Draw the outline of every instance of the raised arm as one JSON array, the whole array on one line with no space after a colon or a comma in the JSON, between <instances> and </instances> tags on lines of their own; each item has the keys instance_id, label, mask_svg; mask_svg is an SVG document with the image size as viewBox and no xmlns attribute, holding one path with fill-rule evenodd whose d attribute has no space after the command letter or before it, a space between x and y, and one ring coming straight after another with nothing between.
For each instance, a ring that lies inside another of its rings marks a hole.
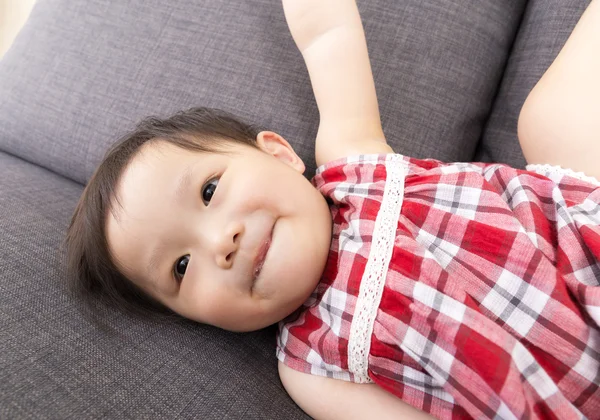
<instances>
[{"instance_id":1,"label":"raised arm","mask_svg":"<svg viewBox=\"0 0 600 420\"><path fill-rule=\"evenodd\" d=\"M293 38L303 57L307 67L320 115L320 121L316 141L316 160L319 165L340 157L361 153L388 153L392 151L386 142L382 128L375 87L368 55L367 46L362 23L355 0L283 0L285 16Z\"/></svg>"}]
</instances>

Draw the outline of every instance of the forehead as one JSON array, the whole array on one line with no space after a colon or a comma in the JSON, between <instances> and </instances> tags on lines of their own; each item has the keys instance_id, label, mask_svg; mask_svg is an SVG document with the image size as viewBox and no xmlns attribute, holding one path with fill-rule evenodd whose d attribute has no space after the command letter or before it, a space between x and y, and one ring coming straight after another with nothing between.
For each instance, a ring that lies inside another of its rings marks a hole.
<instances>
[{"instance_id":1,"label":"forehead","mask_svg":"<svg viewBox=\"0 0 600 420\"><path fill-rule=\"evenodd\" d=\"M229 141L222 141L215 146L215 152L187 149L160 139L155 139L142 146L127 165L124 170L119 183L121 187L126 184L128 179L155 174L157 177L166 172L176 172L183 164L191 162L200 163L209 163L218 160L223 160L234 155L247 155L252 153L253 148L240 144Z\"/></svg>"},{"instance_id":2,"label":"forehead","mask_svg":"<svg viewBox=\"0 0 600 420\"><path fill-rule=\"evenodd\" d=\"M157 176L162 172L174 172L183 163L193 161L206 160L209 154L186 149L161 141L151 141L140 148L140 149L132 158L124 170L119 183L119 187L123 188L129 179L150 176L158 172Z\"/></svg>"},{"instance_id":3,"label":"forehead","mask_svg":"<svg viewBox=\"0 0 600 420\"><path fill-rule=\"evenodd\" d=\"M221 153L205 152L185 149L164 141L156 140L142 146L125 168L119 180L115 193L117 207L129 207L125 204L130 197L140 197L145 193L150 195L162 186L170 188L178 181L180 177L195 167L203 168L218 163L222 164L227 159L226 155Z\"/></svg>"},{"instance_id":4,"label":"forehead","mask_svg":"<svg viewBox=\"0 0 600 420\"><path fill-rule=\"evenodd\" d=\"M124 170L116 186L114 198L111 208L111 213L119 220L126 218L128 214L136 214L141 205L159 203L155 200L159 194L163 194L172 185L183 170L187 170L195 163L200 163L203 159L197 154L168 145L145 146L136 154Z\"/></svg>"}]
</instances>

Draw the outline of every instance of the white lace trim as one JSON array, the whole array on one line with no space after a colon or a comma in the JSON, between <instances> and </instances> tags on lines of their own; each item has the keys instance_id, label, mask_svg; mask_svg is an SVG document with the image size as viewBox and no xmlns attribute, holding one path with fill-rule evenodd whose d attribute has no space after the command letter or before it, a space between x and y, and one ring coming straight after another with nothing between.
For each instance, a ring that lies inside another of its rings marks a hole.
<instances>
[{"instance_id":1,"label":"white lace trim","mask_svg":"<svg viewBox=\"0 0 600 420\"><path fill-rule=\"evenodd\" d=\"M595 177L589 176L581 172L576 172L571 169L567 168L563 168L559 166L555 166L547 164L531 164L526 166L526 170L535 172L542 175L547 176L551 176L555 175L560 176L567 175L572 177L578 179L600 186L600 182Z\"/></svg>"},{"instance_id":2,"label":"white lace trim","mask_svg":"<svg viewBox=\"0 0 600 420\"><path fill-rule=\"evenodd\" d=\"M368 375L368 359L374 322L380 302L395 240L399 215L403 200L405 171L401 155L387 155L386 163L387 178L381 205L376 218L370 252L362 279L351 326L348 345L348 361L349 371L355 374L355 382L372 382Z\"/></svg>"}]
</instances>

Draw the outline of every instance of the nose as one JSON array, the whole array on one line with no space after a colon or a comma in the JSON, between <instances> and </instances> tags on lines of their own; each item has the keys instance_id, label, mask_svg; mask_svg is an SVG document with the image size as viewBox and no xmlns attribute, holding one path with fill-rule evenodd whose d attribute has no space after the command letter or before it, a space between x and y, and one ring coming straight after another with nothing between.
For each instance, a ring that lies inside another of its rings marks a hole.
<instances>
[{"instance_id":1,"label":"nose","mask_svg":"<svg viewBox=\"0 0 600 420\"><path fill-rule=\"evenodd\" d=\"M241 238L244 232L244 228L243 224L236 222L230 222L216 239L214 245L215 246L214 251L215 259L217 264L220 268L227 269L231 268L237 251L238 251Z\"/></svg>"}]
</instances>

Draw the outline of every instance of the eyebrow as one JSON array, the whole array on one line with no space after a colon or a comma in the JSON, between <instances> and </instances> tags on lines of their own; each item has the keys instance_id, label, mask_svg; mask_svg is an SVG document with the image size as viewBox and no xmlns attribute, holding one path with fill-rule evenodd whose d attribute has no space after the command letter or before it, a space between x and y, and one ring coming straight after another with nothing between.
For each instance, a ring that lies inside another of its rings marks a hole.
<instances>
[{"instance_id":1,"label":"eyebrow","mask_svg":"<svg viewBox=\"0 0 600 420\"><path fill-rule=\"evenodd\" d=\"M185 170L183 171L176 184L175 196L178 201L181 201L185 195L186 190L188 189L191 182L194 166L195 168L195 163L191 163L191 164L187 166Z\"/></svg>"},{"instance_id":2,"label":"eyebrow","mask_svg":"<svg viewBox=\"0 0 600 420\"><path fill-rule=\"evenodd\" d=\"M157 270L162 254L167 247L163 244L160 244L152 250L148 264L147 273L153 285L160 285L160 276L152 273ZM176 182L175 199L180 202L182 201L185 194L188 189L191 182L195 163L190 163L182 172L182 174Z\"/></svg>"},{"instance_id":3,"label":"eyebrow","mask_svg":"<svg viewBox=\"0 0 600 420\"><path fill-rule=\"evenodd\" d=\"M148 265L147 272L151 280L151 284L158 285L160 284L160 276L153 273L158 267L161 257L161 255L166 247L164 244L160 244L155 248L154 248L151 254Z\"/></svg>"}]
</instances>

